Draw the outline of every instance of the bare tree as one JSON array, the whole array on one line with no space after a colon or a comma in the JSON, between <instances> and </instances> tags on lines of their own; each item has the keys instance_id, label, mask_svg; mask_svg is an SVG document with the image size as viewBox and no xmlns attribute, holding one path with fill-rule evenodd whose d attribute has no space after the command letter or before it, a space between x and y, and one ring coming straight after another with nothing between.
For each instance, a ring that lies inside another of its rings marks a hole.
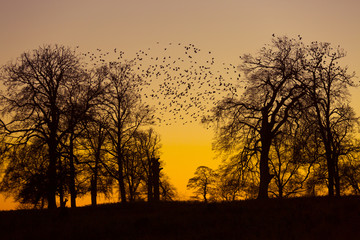
<instances>
[{"instance_id":1,"label":"bare tree","mask_svg":"<svg viewBox=\"0 0 360 240\"><path fill-rule=\"evenodd\" d=\"M177 191L175 187L170 183L170 181L169 177L164 174L161 174L160 179L160 200L165 201L172 201L176 199L177 195Z\"/></svg>"},{"instance_id":2,"label":"bare tree","mask_svg":"<svg viewBox=\"0 0 360 240\"><path fill-rule=\"evenodd\" d=\"M138 190L140 186L145 183L146 176L145 171L143 167L142 160L143 162L143 157L140 152L138 152L136 147L134 146L136 145L131 145L131 146L124 150L124 167L125 185L127 186L128 196L128 200L132 202L139 198L140 194Z\"/></svg>"},{"instance_id":3,"label":"bare tree","mask_svg":"<svg viewBox=\"0 0 360 240\"><path fill-rule=\"evenodd\" d=\"M358 194L356 186L359 180L357 170L359 163L357 157L360 151L359 142L355 134L358 129L359 123L354 111L349 105L343 105L338 111L339 116L334 124L333 137L333 147L335 162L335 187L337 196L343 193L349 192L349 188L352 189L352 193Z\"/></svg>"},{"instance_id":4,"label":"bare tree","mask_svg":"<svg viewBox=\"0 0 360 240\"><path fill-rule=\"evenodd\" d=\"M152 128L148 129L150 130L144 131L138 131L134 137L136 141L135 143L136 151L141 155L139 155L142 165L143 172L144 176L144 181L147 188L147 200L150 201L155 200L155 194L157 199L160 195L155 193L155 188L159 187L160 172L157 173L157 169L160 171L160 165L157 166L157 164L161 164L159 162L161 144L160 143L160 138Z\"/></svg>"},{"instance_id":5,"label":"bare tree","mask_svg":"<svg viewBox=\"0 0 360 240\"><path fill-rule=\"evenodd\" d=\"M245 90L240 99L231 96L220 102L213 111L213 120L219 123L219 140L224 150L228 150L242 142L252 142L252 150L260 152L259 168L260 170L260 183L258 195L260 199L268 198L268 186L273 176L270 174L269 161L269 153L274 138L280 133L283 126L288 120L298 102L305 94L302 73L303 69L301 64L305 56L303 45L300 41L283 37L274 38L273 37L272 44L262 48L257 56L247 55L242 56L243 62L240 67L245 74L246 81Z\"/></svg>"},{"instance_id":6,"label":"bare tree","mask_svg":"<svg viewBox=\"0 0 360 240\"><path fill-rule=\"evenodd\" d=\"M287 124L281 133L274 139L272 151L270 153L270 163L271 171L274 176L274 180L272 184L270 184L270 192L278 198L288 197L294 195L298 195L305 191L303 187L310 174L313 165L315 161L314 159L309 157L308 148L311 143L309 141L313 140L313 132L311 132L311 126L307 125L305 121L298 120L295 125L294 123Z\"/></svg>"},{"instance_id":7,"label":"bare tree","mask_svg":"<svg viewBox=\"0 0 360 240\"><path fill-rule=\"evenodd\" d=\"M344 192L348 192L349 194L353 194L360 195L360 169L359 154L359 150L358 150L346 155L344 160L341 166L340 171L343 184L342 187L344 188Z\"/></svg>"},{"instance_id":8,"label":"bare tree","mask_svg":"<svg viewBox=\"0 0 360 240\"><path fill-rule=\"evenodd\" d=\"M335 188L337 197L340 195L340 181L338 167L338 159L342 133L339 132L339 126L346 124L350 124L355 118L350 114L347 104L349 94L348 88L355 85L353 81L354 74L349 74L347 68L339 65L338 61L347 55L345 51L339 47L333 49L329 43L323 43L313 42L307 49L309 57L305 63L305 67L308 72L309 83L307 88L316 119L321 138L325 151L328 176L328 195L333 197Z\"/></svg>"},{"instance_id":9,"label":"bare tree","mask_svg":"<svg viewBox=\"0 0 360 240\"><path fill-rule=\"evenodd\" d=\"M64 127L64 135L62 143L66 150L65 156L69 161L69 186L71 201L71 207L76 207L76 199L77 191L75 186L76 172L76 166L79 162L76 157L74 152L77 139L86 128L88 122L92 120L94 114L99 114L97 105L101 102L99 98L103 98L105 93L104 74L101 70L95 70L94 73L84 74L84 77L76 79L76 81L72 81L67 85L67 89L64 100L65 108L65 118L63 123Z\"/></svg>"},{"instance_id":10,"label":"bare tree","mask_svg":"<svg viewBox=\"0 0 360 240\"><path fill-rule=\"evenodd\" d=\"M215 171L208 167L204 166L199 166L196 170L194 174L195 175L194 177L189 179L187 186L187 188L196 190L194 192L196 197L201 196L206 203L208 200L208 195L211 194L214 189L216 181L216 175Z\"/></svg>"},{"instance_id":11,"label":"bare tree","mask_svg":"<svg viewBox=\"0 0 360 240\"><path fill-rule=\"evenodd\" d=\"M216 188L217 198L227 201L233 201L237 199L248 198L255 198L254 191L254 187L258 187L258 177L257 158L257 154L252 149L248 149L246 146L242 146L239 151L231 156L226 156L223 162L219 167L217 171L219 177L218 179Z\"/></svg>"},{"instance_id":12,"label":"bare tree","mask_svg":"<svg viewBox=\"0 0 360 240\"><path fill-rule=\"evenodd\" d=\"M7 167L3 178L0 184L0 192L13 196L16 201L23 205L28 205L34 208L42 208L45 206L47 195L47 177L46 173L48 164L47 147L39 140L37 141L15 146L11 148L6 155Z\"/></svg>"},{"instance_id":13,"label":"bare tree","mask_svg":"<svg viewBox=\"0 0 360 240\"><path fill-rule=\"evenodd\" d=\"M59 156L58 149L61 138L60 133L61 123L64 117L65 109L64 99L68 84L78 79L83 78L84 74L80 67L80 60L72 50L63 46L56 45L54 46L46 45L30 52L23 53L16 62L8 64L2 68L1 80L8 90L1 97L3 107L2 114L6 114L9 121L5 125L10 137L16 138L17 143L25 143L34 138L40 139L46 143L48 152L47 183L47 200L49 208L56 208L56 202L57 180L56 166Z\"/></svg>"},{"instance_id":14,"label":"bare tree","mask_svg":"<svg viewBox=\"0 0 360 240\"><path fill-rule=\"evenodd\" d=\"M112 149L108 152L113 156L114 162L108 166L109 173L118 181L120 195L119 197L122 202L126 202L126 195L124 171L125 151L133 136L140 127L147 124L152 123L153 115L151 115L151 110L148 105L142 104L139 92L140 87L143 83L143 79L132 71L132 67L131 63L119 63L111 62L109 65L104 67L108 73L107 77L108 85L106 96L103 102L104 110L109 118L109 122L108 135L112 144Z\"/></svg>"}]
</instances>

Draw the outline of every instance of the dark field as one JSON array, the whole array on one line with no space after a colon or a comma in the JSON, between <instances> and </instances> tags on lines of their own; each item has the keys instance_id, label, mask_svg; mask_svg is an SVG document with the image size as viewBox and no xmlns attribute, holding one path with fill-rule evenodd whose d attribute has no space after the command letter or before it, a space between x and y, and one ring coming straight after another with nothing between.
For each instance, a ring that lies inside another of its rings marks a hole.
<instances>
[{"instance_id":1,"label":"dark field","mask_svg":"<svg viewBox=\"0 0 360 240\"><path fill-rule=\"evenodd\" d=\"M51 211L25 210L0 212L0 233L1 239L180 239L184 240L189 239L360 239L360 197L347 197L345 198L300 198L296 199L260 201L255 200L227 203L215 203L209 204L181 202L173 202L153 204L140 203L121 205L103 205L95 208L89 207Z\"/></svg>"}]
</instances>

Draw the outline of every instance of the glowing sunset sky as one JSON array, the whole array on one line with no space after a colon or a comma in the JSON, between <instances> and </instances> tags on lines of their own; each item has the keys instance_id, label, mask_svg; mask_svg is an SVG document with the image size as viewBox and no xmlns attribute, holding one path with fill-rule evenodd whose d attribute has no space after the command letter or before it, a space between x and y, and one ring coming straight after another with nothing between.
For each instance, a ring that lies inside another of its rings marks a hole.
<instances>
[{"instance_id":1,"label":"glowing sunset sky","mask_svg":"<svg viewBox=\"0 0 360 240\"><path fill-rule=\"evenodd\" d=\"M98 48L107 50L116 48L129 53L133 53L140 49L154 46L156 42L167 43L174 42L191 43L200 48L212 51L215 58L236 65L240 63L239 56L245 53L254 53L265 44L270 42L272 34L294 37L300 34L305 42L318 41L327 41L336 46L340 45L349 53L343 62L359 76L360 72L360 0L241 0L179 0L68 0L57 1L51 0L2 0L0 6L0 65L16 59L22 52L34 49L43 44L61 44L72 47L79 45L83 50L93 51ZM197 123L188 125L176 124L169 127L156 128L162 139L162 159L165 163L164 170L183 197L190 194L186 189L187 182L198 166L203 165L216 168L220 161L213 159L215 154L211 153L212 130L207 130ZM353 98L352 105L360 115L360 89L352 90ZM13 207L9 200L5 202L0 197L0 210Z\"/></svg>"}]
</instances>

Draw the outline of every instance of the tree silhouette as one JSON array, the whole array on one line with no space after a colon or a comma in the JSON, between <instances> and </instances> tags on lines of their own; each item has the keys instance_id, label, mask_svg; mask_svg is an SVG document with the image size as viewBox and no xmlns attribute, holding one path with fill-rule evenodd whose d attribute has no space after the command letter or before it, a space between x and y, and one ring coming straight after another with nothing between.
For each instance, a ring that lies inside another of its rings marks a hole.
<instances>
[{"instance_id":1,"label":"tree silhouette","mask_svg":"<svg viewBox=\"0 0 360 240\"><path fill-rule=\"evenodd\" d=\"M86 125L84 126L84 130L81 134L79 141L79 145L80 145L78 150L82 152L79 162L87 166L86 170L86 174L89 180L91 200L91 204L94 206L97 205L97 201L98 193L101 193L108 197L111 192L113 183L113 178L109 175L104 167L107 163L109 156L107 153L107 148L109 148L109 140L107 135L108 125L108 120L107 115L99 111L95 111L96 114L93 114L90 121L86 122Z\"/></svg>"},{"instance_id":2,"label":"tree silhouette","mask_svg":"<svg viewBox=\"0 0 360 240\"><path fill-rule=\"evenodd\" d=\"M201 196L206 203L208 200L208 195L211 194L215 186L216 180L216 173L211 168L204 166L199 166L196 170L194 174L195 175L194 177L189 179L187 186L187 188L196 190L194 191L196 197Z\"/></svg>"},{"instance_id":3,"label":"tree silhouette","mask_svg":"<svg viewBox=\"0 0 360 240\"><path fill-rule=\"evenodd\" d=\"M63 139L61 143L66 151L61 154L68 159L69 171L69 188L71 200L71 207L76 207L76 199L77 191L75 186L76 172L76 166L79 162L74 153L76 145L76 141L85 130L88 122L92 119L92 115L97 114L96 107L100 102L99 98L104 96L105 86L102 81L103 79L102 72L95 72L95 74L84 74L83 78L72 79L67 86L67 90L64 96L65 114L64 122L62 122L64 131L61 134L66 135L60 139Z\"/></svg>"},{"instance_id":4,"label":"tree silhouette","mask_svg":"<svg viewBox=\"0 0 360 240\"><path fill-rule=\"evenodd\" d=\"M160 149L161 147L160 142L160 138L153 129L150 129L146 131L138 131L134 136L136 141L135 142L136 151L141 154L139 158L141 161L143 172L144 181L147 189L147 200L152 201L156 199L158 200L159 194L155 194L155 188L158 188L160 183L160 172L157 172L158 168L160 170L159 160L160 154Z\"/></svg>"},{"instance_id":5,"label":"tree silhouette","mask_svg":"<svg viewBox=\"0 0 360 240\"><path fill-rule=\"evenodd\" d=\"M269 153L273 140L281 131L283 126L294 112L296 106L305 93L303 79L301 78L303 69L301 63L305 56L305 52L300 41L283 37L273 37L272 44L262 48L257 56L245 55L242 58L243 62L240 67L245 74L246 81L245 90L240 99L233 97L229 97L223 100L214 108L211 120L219 123L219 140L224 150L230 150L240 142L251 143L253 150L260 152L259 169L260 167L260 183L258 197L261 199L268 198L268 186L273 176L270 174L269 163Z\"/></svg>"},{"instance_id":6,"label":"tree silhouette","mask_svg":"<svg viewBox=\"0 0 360 240\"><path fill-rule=\"evenodd\" d=\"M245 147L238 152L230 156L226 156L222 163L217 170L219 177L217 183L216 190L217 198L227 201L232 201L238 199L242 199L253 198L257 195L254 191L258 185L258 176L256 164L254 160L254 155L252 150L249 150Z\"/></svg>"},{"instance_id":7,"label":"tree silhouette","mask_svg":"<svg viewBox=\"0 0 360 240\"><path fill-rule=\"evenodd\" d=\"M8 163L5 173L0 185L0 191L4 193L13 195L15 200L24 205L28 204L35 208L42 208L45 206L47 195L47 166L48 164L47 149L46 145L42 144L40 140L36 142L34 142L16 146L11 148L7 154L6 159Z\"/></svg>"},{"instance_id":8,"label":"tree silhouette","mask_svg":"<svg viewBox=\"0 0 360 240\"><path fill-rule=\"evenodd\" d=\"M47 144L48 155L47 180L47 202L49 208L56 208L56 203L57 179L56 166L59 156L58 149L61 139L60 132L61 122L63 121L65 112L64 95L67 91L69 83L83 77L85 73L81 70L79 59L72 50L63 46L56 45L54 46L46 45L30 52L24 53L14 63L10 63L2 68L2 72L1 79L7 88L5 94L1 97L3 106L2 113L11 116L11 120L6 124L6 129L11 136L15 138L18 143L23 143L28 141L33 138L39 138Z\"/></svg>"},{"instance_id":9,"label":"tree silhouette","mask_svg":"<svg viewBox=\"0 0 360 240\"><path fill-rule=\"evenodd\" d=\"M346 56L345 51L339 47L333 49L329 43L323 43L313 42L307 49L309 57L305 63L305 69L308 71L310 80L307 89L311 102L323 145L325 150L328 178L328 196L334 196L334 188L338 197L340 194L340 184L338 160L341 146L341 141L343 137L343 133L347 133L346 129L350 127L355 119L351 109L347 104L348 88L355 85L353 81L354 74L349 74L346 67L341 67L338 62L342 58Z\"/></svg>"},{"instance_id":10,"label":"tree silhouette","mask_svg":"<svg viewBox=\"0 0 360 240\"><path fill-rule=\"evenodd\" d=\"M170 183L170 178L163 173L160 176L160 200L163 201L174 201L177 196L177 191L175 187Z\"/></svg>"},{"instance_id":11,"label":"tree silhouette","mask_svg":"<svg viewBox=\"0 0 360 240\"><path fill-rule=\"evenodd\" d=\"M89 63L82 62L75 52L63 46L47 46L25 53L14 63L8 64L2 68L1 78L8 91L1 96L3 108L2 113L9 122L1 121L3 144L1 150L8 151L8 146L13 146L16 156L16 146L29 145L35 141L45 145L45 156L47 160L45 178L43 170L33 177L26 178L22 183L27 188L26 194L31 193L32 189L46 185L46 202L49 208L55 208L57 193L60 199L60 206L65 207L65 197L70 196L71 207L76 207L76 197L90 190L94 206L97 202L97 195L99 191L107 196L111 192L113 185L111 178L117 180L120 200L126 202L127 194L132 201L140 194L138 187L147 185L149 198L158 200L162 197L169 199L174 198L174 189L161 172L161 164L158 159L160 145L158 136L151 130L147 132L143 132L144 126L153 124L155 116L151 107L142 101L142 89L149 83L144 80L147 76L135 72L135 61L139 60L140 56L131 61L115 62L102 59L89 68ZM4 191L15 192L8 186ZM94 62L96 58L93 53L90 60ZM7 163L11 162L11 158L5 158ZM100 53L100 58L106 56ZM28 156L27 161L32 162Z\"/></svg>"},{"instance_id":12,"label":"tree silhouette","mask_svg":"<svg viewBox=\"0 0 360 240\"><path fill-rule=\"evenodd\" d=\"M217 133L214 149L225 159L217 171L204 166L198 167L193 178L189 179L187 187L206 202L210 199L231 201L242 198L253 198L257 188L257 197L264 200L269 196L286 197L305 193L313 196L327 188L330 196L346 193L359 193L358 160L359 148L354 136L358 121L348 101L348 88L356 85L353 81L354 75L337 62L347 55L340 47L333 49L329 43L313 42L307 46L299 39L273 36L271 44L266 45L255 55L244 55L240 66L222 64L219 71L215 66L215 59L206 60L212 52L205 52L191 44L187 45L175 44L178 49L185 50L183 57L176 57L168 55L173 45L166 46L159 56L150 57L150 51L139 50L131 61L122 61L124 52L120 51L119 61L109 61L105 59L109 54L97 49L100 55L85 53L84 57L89 56L90 62L81 61L77 54L69 48L57 45L53 46L47 45L21 55L15 62L5 65L1 70L1 81L8 90L1 95L2 113L4 117L1 121L0 167L7 166L0 190L12 194L22 203L38 207L55 208L57 193L60 199L60 206L65 207L65 198L70 196L71 207L76 207L77 197L90 191L92 204L96 206L98 193L110 196L116 180L120 202L133 201L146 198L150 201L169 200L174 198L176 193L162 169L164 163L160 159L160 137L149 127L156 122L167 125L181 120L183 124L197 120L203 113L211 115L204 117L203 122L215 124ZM244 79L239 78L238 69L244 73ZM202 60L196 59L199 53Z\"/></svg>"},{"instance_id":13,"label":"tree silhouette","mask_svg":"<svg viewBox=\"0 0 360 240\"><path fill-rule=\"evenodd\" d=\"M270 155L270 170L274 177L273 184L270 184L270 192L279 198L288 197L294 195L299 195L303 190L304 192L303 186L310 174L313 165L315 161L311 158L305 155L309 154L307 151L312 139L313 132L309 132L312 130L310 126L298 116L299 117L295 125L292 123L285 125L282 131L273 141L273 146ZM294 125L290 127L290 124Z\"/></svg>"},{"instance_id":14,"label":"tree silhouette","mask_svg":"<svg viewBox=\"0 0 360 240\"><path fill-rule=\"evenodd\" d=\"M350 154L346 155L346 162L345 160L341 167L341 172L343 183L345 190L348 190L348 193L358 195L360 194L360 164L358 154L360 153L357 151Z\"/></svg>"},{"instance_id":15,"label":"tree silhouette","mask_svg":"<svg viewBox=\"0 0 360 240\"><path fill-rule=\"evenodd\" d=\"M141 102L141 97L138 92L143 80L142 78L133 72L131 63L119 63L111 62L108 66L104 66L107 72L107 77L108 85L105 97L103 101L103 108L109 118L108 135L110 139L112 147L109 152L113 156L114 160L110 167L108 166L109 173L118 181L121 201L126 203L126 194L124 172L124 164L127 145L129 144L133 136L140 127L147 124L152 123L153 116L149 107Z\"/></svg>"}]
</instances>

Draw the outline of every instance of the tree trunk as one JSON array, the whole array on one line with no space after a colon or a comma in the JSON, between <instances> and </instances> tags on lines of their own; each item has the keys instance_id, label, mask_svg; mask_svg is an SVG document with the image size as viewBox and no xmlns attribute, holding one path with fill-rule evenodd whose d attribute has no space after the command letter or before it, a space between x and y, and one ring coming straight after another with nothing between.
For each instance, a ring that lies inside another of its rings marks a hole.
<instances>
[{"instance_id":1,"label":"tree trunk","mask_svg":"<svg viewBox=\"0 0 360 240\"><path fill-rule=\"evenodd\" d=\"M74 148L73 139L74 141L73 130L72 128L72 132L70 136L69 153L70 171L70 187L69 185L70 190L71 204L71 208L76 208L76 192L75 181L75 177L76 173L75 172L74 158L74 154L73 152Z\"/></svg>"},{"instance_id":2,"label":"tree trunk","mask_svg":"<svg viewBox=\"0 0 360 240\"><path fill-rule=\"evenodd\" d=\"M278 198L282 199L283 197L283 187L281 183L279 183L279 193Z\"/></svg>"},{"instance_id":3,"label":"tree trunk","mask_svg":"<svg viewBox=\"0 0 360 240\"><path fill-rule=\"evenodd\" d=\"M55 140L51 139L49 141L49 164L47 172L48 184L47 197L48 205L48 209L55 209L56 207L56 193L57 187L56 166L57 158L56 145Z\"/></svg>"},{"instance_id":4,"label":"tree trunk","mask_svg":"<svg viewBox=\"0 0 360 240\"><path fill-rule=\"evenodd\" d=\"M91 198L92 206L96 206L97 204L97 197L98 187L97 183L98 183L99 170L99 166L101 159L100 160L101 154L101 150L103 143L102 134L102 126L103 125L99 124L98 132L97 145L95 152L95 164L93 173L93 177L91 181Z\"/></svg>"},{"instance_id":5,"label":"tree trunk","mask_svg":"<svg viewBox=\"0 0 360 240\"><path fill-rule=\"evenodd\" d=\"M58 190L59 194L60 206L61 208L65 208L66 204L64 197L64 191L63 187L64 183L64 176L62 164L60 158L59 160L59 172L60 174L58 178L59 184Z\"/></svg>"},{"instance_id":6,"label":"tree trunk","mask_svg":"<svg viewBox=\"0 0 360 240\"><path fill-rule=\"evenodd\" d=\"M207 196L206 198L207 194L207 185L206 183L203 189L203 194L204 202L207 203Z\"/></svg>"},{"instance_id":7,"label":"tree trunk","mask_svg":"<svg viewBox=\"0 0 360 240\"><path fill-rule=\"evenodd\" d=\"M49 164L47 173L48 181L48 190L47 195L48 205L48 209L54 209L57 207L56 204L57 181L57 176L56 167L58 159L58 143L57 134L59 122L58 110L54 100L53 102L51 98L51 103L50 112L51 120L48 125L49 129L49 138L47 144L48 144L49 158Z\"/></svg>"},{"instance_id":8,"label":"tree trunk","mask_svg":"<svg viewBox=\"0 0 360 240\"><path fill-rule=\"evenodd\" d=\"M98 173L98 167L100 160L100 144L99 144L98 148L95 154L95 165L94 170L93 177L91 180L91 200L92 206L96 206L97 204L97 191Z\"/></svg>"},{"instance_id":9,"label":"tree trunk","mask_svg":"<svg viewBox=\"0 0 360 240\"><path fill-rule=\"evenodd\" d=\"M129 185L129 197L128 198L130 202L134 202L135 200L135 196L133 188L133 186L130 182L128 185Z\"/></svg>"},{"instance_id":10,"label":"tree trunk","mask_svg":"<svg viewBox=\"0 0 360 240\"><path fill-rule=\"evenodd\" d=\"M153 196L154 198L153 191L153 181L154 183L153 176L153 170L152 172L153 167L152 163L152 159L148 157L148 173L147 190L147 196L148 202L154 201L153 200Z\"/></svg>"},{"instance_id":11,"label":"tree trunk","mask_svg":"<svg viewBox=\"0 0 360 240\"><path fill-rule=\"evenodd\" d=\"M126 203L126 195L124 179L123 170L123 157L120 155L118 155L118 179L120 195L120 199L122 203Z\"/></svg>"},{"instance_id":12,"label":"tree trunk","mask_svg":"<svg viewBox=\"0 0 360 240\"><path fill-rule=\"evenodd\" d=\"M97 183L96 178L94 175L91 180L91 204L92 206L96 206L97 204Z\"/></svg>"},{"instance_id":13,"label":"tree trunk","mask_svg":"<svg viewBox=\"0 0 360 240\"><path fill-rule=\"evenodd\" d=\"M148 202L151 202L153 199L153 192L152 181L152 177L150 174L149 177L147 187L147 196Z\"/></svg>"},{"instance_id":14,"label":"tree trunk","mask_svg":"<svg viewBox=\"0 0 360 240\"><path fill-rule=\"evenodd\" d=\"M326 157L327 161L328 175L328 196L333 197L334 195L334 176L335 172L333 159L331 155L332 155L331 152L330 147L326 146Z\"/></svg>"},{"instance_id":15,"label":"tree trunk","mask_svg":"<svg viewBox=\"0 0 360 240\"><path fill-rule=\"evenodd\" d=\"M336 155L334 158L334 172L335 188L336 193L335 191L335 193L337 197L340 197L341 193L340 179L339 175L338 162L338 158Z\"/></svg>"},{"instance_id":16,"label":"tree trunk","mask_svg":"<svg viewBox=\"0 0 360 240\"><path fill-rule=\"evenodd\" d=\"M160 166L159 159L157 158L152 158L152 163L153 171L152 169L153 175L152 173L153 177L154 197L154 201L159 201L160 199L160 169L161 171Z\"/></svg>"},{"instance_id":17,"label":"tree trunk","mask_svg":"<svg viewBox=\"0 0 360 240\"><path fill-rule=\"evenodd\" d=\"M271 143L271 139L268 134L268 136L262 136L261 139L262 149L261 147L260 166L260 184L259 188L258 199L267 199L268 197L268 187L272 177L271 176L269 172L269 154Z\"/></svg>"}]
</instances>

